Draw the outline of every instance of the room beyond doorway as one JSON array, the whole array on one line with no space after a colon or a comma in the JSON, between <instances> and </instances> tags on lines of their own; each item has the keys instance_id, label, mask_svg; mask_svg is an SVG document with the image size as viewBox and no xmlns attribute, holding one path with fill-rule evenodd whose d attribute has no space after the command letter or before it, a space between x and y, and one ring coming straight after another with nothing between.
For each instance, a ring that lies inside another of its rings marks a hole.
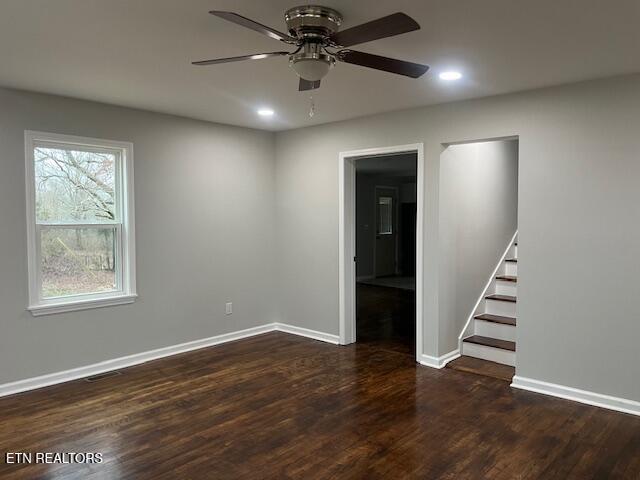
<instances>
[{"instance_id":1,"label":"room beyond doorway","mask_svg":"<svg viewBox=\"0 0 640 480\"><path fill-rule=\"evenodd\" d=\"M339 248L338 253L340 333L340 344L345 345L356 342L356 164L364 158L394 155L406 153L415 153L417 158L416 206L415 291L419 293L415 297L415 358L419 363L424 355L423 348L423 296L424 272L422 254L424 247L424 143L416 143L389 147L381 147L341 152L338 158Z\"/></svg>"},{"instance_id":2,"label":"room beyond doorway","mask_svg":"<svg viewBox=\"0 0 640 480\"><path fill-rule=\"evenodd\" d=\"M415 360L421 362L424 356L423 347L423 291L424 277L423 260L424 238L424 143L346 151L339 154L339 181L338 185L339 201L339 309L340 343L344 345L356 342L356 224L356 164L365 158L386 156L410 153L415 153L417 158L416 180L415 283L415 316Z\"/></svg>"},{"instance_id":3,"label":"room beyond doorway","mask_svg":"<svg viewBox=\"0 0 640 480\"><path fill-rule=\"evenodd\" d=\"M417 151L359 158L355 164L356 182L355 218L356 232L356 334L357 342L389 350L415 355L416 315L415 303L417 183Z\"/></svg>"}]
</instances>

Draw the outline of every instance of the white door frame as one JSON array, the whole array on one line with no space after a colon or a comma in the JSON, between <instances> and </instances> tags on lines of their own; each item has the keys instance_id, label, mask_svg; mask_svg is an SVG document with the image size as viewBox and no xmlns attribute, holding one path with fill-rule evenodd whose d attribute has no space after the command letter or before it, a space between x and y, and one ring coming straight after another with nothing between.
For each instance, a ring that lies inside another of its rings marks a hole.
<instances>
[{"instance_id":1,"label":"white door frame","mask_svg":"<svg viewBox=\"0 0 640 480\"><path fill-rule=\"evenodd\" d=\"M412 152L417 152L417 201L416 224L416 361L418 361L423 353L423 286L424 282L423 261L424 216L424 187L425 183L424 154L424 143L413 144L340 152L339 157L339 290L340 328L340 343L344 345L356 342L356 308L355 295L356 271L354 258L356 250L355 215L355 162L358 158Z\"/></svg>"}]
</instances>

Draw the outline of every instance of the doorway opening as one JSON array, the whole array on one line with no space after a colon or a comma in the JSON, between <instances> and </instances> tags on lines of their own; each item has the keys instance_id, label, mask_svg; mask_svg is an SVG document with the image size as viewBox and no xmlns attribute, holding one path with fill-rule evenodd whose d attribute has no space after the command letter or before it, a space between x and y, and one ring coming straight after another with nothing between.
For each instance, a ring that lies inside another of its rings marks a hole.
<instances>
[{"instance_id":1,"label":"doorway opening","mask_svg":"<svg viewBox=\"0 0 640 480\"><path fill-rule=\"evenodd\" d=\"M439 279L440 345L443 350L452 353L447 367L509 381L515 373L517 333L517 312L519 284L518 269L518 205L519 141L517 136L447 145L440 158L439 207L440 264Z\"/></svg>"},{"instance_id":2,"label":"doorway opening","mask_svg":"<svg viewBox=\"0 0 640 480\"><path fill-rule=\"evenodd\" d=\"M422 287L423 150L421 144L348 152L340 154L340 217L340 306L341 314L340 323L341 343L364 343L375 347L409 354L419 360L422 353Z\"/></svg>"}]
</instances>

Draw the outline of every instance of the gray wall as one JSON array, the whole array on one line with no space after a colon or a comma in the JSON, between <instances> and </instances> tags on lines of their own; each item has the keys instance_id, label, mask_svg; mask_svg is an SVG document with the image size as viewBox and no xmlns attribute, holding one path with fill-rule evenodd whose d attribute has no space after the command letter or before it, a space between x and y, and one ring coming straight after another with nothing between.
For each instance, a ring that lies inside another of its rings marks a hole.
<instances>
[{"instance_id":1,"label":"gray wall","mask_svg":"<svg viewBox=\"0 0 640 480\"><path fill-rule=\"evenodd\" d=\"M0 383L47 373L278 320L330 333L338 334L338 153L345 150L424 142L425 152L424 349L428 355L441 355L449 351L439 338L440 263L439 204L440 157L444 143L519 135L519 234L518 375L640 401L640 364L637 359L637 340L640 336L640 284L636 278L640 268L640 134L640 74L537 91L405 111L280 133L275 140L271 134L61 98L0 90L0 366ZM132 305L35 318L25 311L27 300L23 130L30 129L131 141L135 143L139 301ZM224 317L224 301L234 301L234 315Z\"/></svg>"},{"instance_id":2,"label":"gray wall","mask_svg":"<svg viewBox=\"0 0 640 480\"><path fill-rule=\"evenodd\" d=\"M443 143L515 136L520 138L519 175L519 282L517 375L628 398L640 400L640 364L636 349L640 331L640 284L637 278L640 267L640 178L640 74L510 95L402 111L277 134L276 175L280 319L290 324L338 334L338 155L340 151L425 142L425 285L422 294L425 307L424 332L425 354L439 356L449 350L439 342L439 170Z\"/></svg>"},{"instance_id":3,"label":"gray wall","mask_svg":"<svg viewBox=\"0 0 640 480\"><path fill-rule=\"evenodd\" d=\"M274 136L270 133L231 127L56 97L0 89L0 319L0 383L68 369L126 355L268 323L276 320L273 280L274 259ZM27 311L27 284L24 159L24 129L28 129L134 142L138 300L136 304L34 318ZM226 301L234 302L234 315L224 316Z\"/></svg>"},{"instance_id":4,"label":"gray wall","mask_svg":"<svg viewBox=\"0 0 640 480\"><path fill-rule=\"evenodd\" d=\"M452 351L458 348L458 337L497 263L500 259L517 228L518 176L518 142L513 140L452 145L443 152L440 162L439 211L440 250L439 305L439 346L441 350Z\"/></svg>"}]
</instances>

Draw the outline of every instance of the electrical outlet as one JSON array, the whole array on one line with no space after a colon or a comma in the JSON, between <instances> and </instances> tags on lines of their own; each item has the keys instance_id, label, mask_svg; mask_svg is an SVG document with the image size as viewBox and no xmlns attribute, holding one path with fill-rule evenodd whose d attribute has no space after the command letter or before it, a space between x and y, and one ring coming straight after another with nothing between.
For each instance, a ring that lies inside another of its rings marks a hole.
<instances>
[{"instance_id":1,"label":"electrical outlet","mask_svg":"<svg viewBox=\"0 0 640 480\"><path fill-rule=\"evenodd\" d=\"M226 306L226 314L229 315L233 313L233 306L232 302L227 302L225 308Z\"/></svg>"}]
</instances>

